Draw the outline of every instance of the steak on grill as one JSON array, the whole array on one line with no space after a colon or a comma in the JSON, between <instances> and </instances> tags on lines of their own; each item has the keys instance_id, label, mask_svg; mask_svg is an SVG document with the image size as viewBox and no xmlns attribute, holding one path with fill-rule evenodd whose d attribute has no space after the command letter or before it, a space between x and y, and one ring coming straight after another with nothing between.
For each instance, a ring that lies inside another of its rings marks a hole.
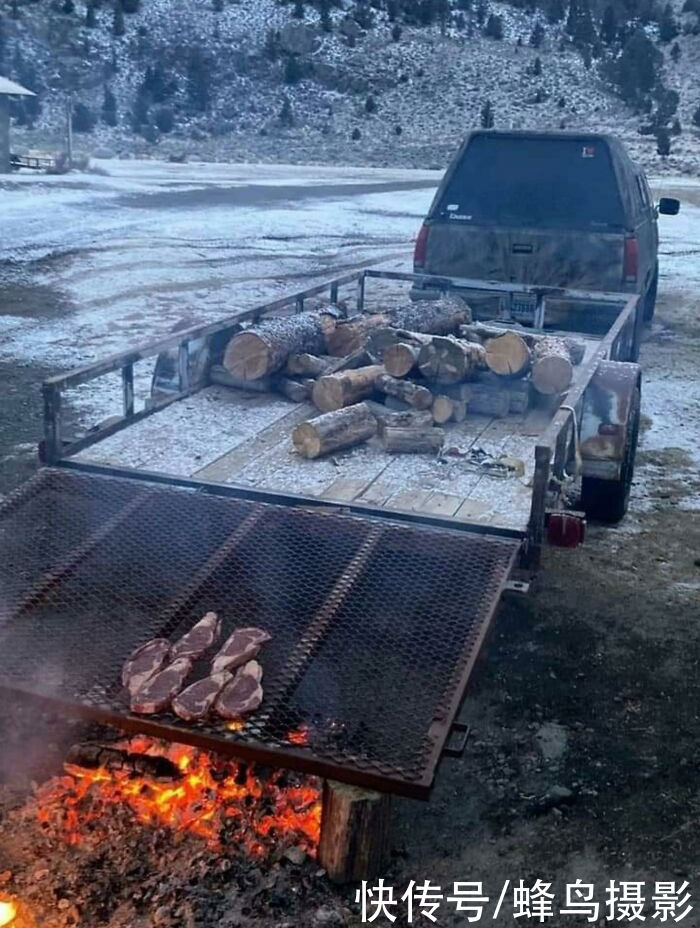
<instances>
[{"instance_id":1,"label":"steak on grill","mask_svg":"<svg viewBox=\"0 0 700 928\"><path fill-rule=\"evenodd\" d=\"M236 719L256 711L260 706L263 700L263 690L261 685L262 675L262 668L258 662L253 660L247 663L239 669L234 678L224 686L215 703L215 711L221 718L229 720Z\"/></svg>"},{"instance_id":2,"label":"steak on grill","mask_svg":"<svg viewBox=\"0 0 700 928\"><path fill-rule=\"evenodd\" d=\"M193 664L192 660L188 658L179 658L167 666L152 677L131 697L131 710L136 713L143 714L157 714L167 709L173 698L180 692L187 677L191 672Z\"/></svg>"},{"instance_id":3,"label":"steak on grill","mask_svg":"<svg viewBox=\"0 0 700 928\"><path fill-rule=\"evenodd\" d=\"M202 657L206 652L219 638L221 631L221 622L216 613L209 612L172 646L172 659L183 657L190 658L195 661Z\"/></svg>"},{"instance_id":4,"label":"steak on grill","mask_svg":"<svg viewBox=\"0 0 700 928\"><path fill-rule=\"evenodd\" d=\"M221 672L202 679L192 684L176 695L172 702L172 709L178 717L186 721L200 721L208 715L222 689L232 678L231 673Z\"/></svg>"},{"instance_id":5,"label":"steak on grill","mask_svg":"<svg viewBox=\"0 0 700 928\"><path fill-rule=\"evenodd\" d=\"M236 629L225 642L213 660L212 669L214 673L225 671L230 671L242 665L256 657L262 644L270 640L271 636L263 630L256 628Z\"/></svg>"},{"instance_id":6,"label":"steak on grill","mask_svg":"<svg viewBox=\"0 0 700 928\"><path fill-rule=\"evenodd\" d=\"M169 661L171 648L169 641L165 639L152 639L139 647L132 653L123 666L122 675L122 684L128 689L131 696L135 695L145 684L148 680L161 670Z\"/></svg>"}]
</instances>

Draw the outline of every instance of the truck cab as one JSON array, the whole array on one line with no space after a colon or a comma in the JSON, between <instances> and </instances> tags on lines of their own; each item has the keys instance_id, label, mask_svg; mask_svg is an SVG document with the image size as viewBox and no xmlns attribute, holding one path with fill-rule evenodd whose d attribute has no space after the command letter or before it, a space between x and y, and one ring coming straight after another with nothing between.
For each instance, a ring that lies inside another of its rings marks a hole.
<instances>
[{"instance_id":1,"label":"truck cab","mask_svg":"<svg viewBox=\"0 0 700 928\"><path fill-rule=\"evenodd\" d=\"M449 166L418 236L414 259L414 272L428 277L437 275L571 289L638 293L643 296L640 312L646 322L653 317L658 280L658 213L677 215L681 204L667 197L655 204L644 172L631 159L620 141L608 135L503 131L470 132ZM524 323L532 320L534 298L524 296L496 309L489 305L484 315L508 316ZM414 299L434 297L429 279L413 287Z\"/></svg>"}]
</instances>

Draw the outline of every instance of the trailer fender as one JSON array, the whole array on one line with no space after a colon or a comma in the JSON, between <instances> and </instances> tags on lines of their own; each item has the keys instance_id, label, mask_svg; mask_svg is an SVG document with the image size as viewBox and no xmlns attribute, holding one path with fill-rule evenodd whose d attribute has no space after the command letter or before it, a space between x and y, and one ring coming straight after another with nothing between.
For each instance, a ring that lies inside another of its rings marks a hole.
<instances>
[{"instance_id":1,"label":"trailer fender","mask_svg":"<svg viewBox=\"0 0 700 928\"><path fill-rule=\"evenodd\" d=\"M620 480L627 449L626 445L630 434L629 421L631 415L635 415L635 395L641 388L641 369L638 364L612 361L601 361L584 395L580 432L580 447L583 476L606 480Z\"/></svg>"}]
</instances>

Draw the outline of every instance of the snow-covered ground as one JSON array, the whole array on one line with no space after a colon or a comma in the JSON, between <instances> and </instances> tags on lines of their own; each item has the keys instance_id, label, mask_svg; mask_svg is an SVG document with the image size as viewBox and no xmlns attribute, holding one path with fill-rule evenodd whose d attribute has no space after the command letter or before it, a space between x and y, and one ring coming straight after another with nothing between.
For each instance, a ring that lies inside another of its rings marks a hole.
<instances>
[{"instance_id":1,"label":"snow-covered ground","mask_svg":"<svg viewBox=\"0 0 700 928\"><path fill-rule=\"evenodd\" d=\"M211 321L334 276L340 270L392 257L408 268L413 238L431 199L439 173L422 171L229 165L173 165L131 162L104 162L99 174L61 178L16 177L0 189L0 276L10 274L45 295L46 306L29 314L7 297L0 307L0 363L59 372L106 356L167 332L185 317L193 323ZM688 466L700 467L697 436L700 419L700 389L697 376L698 345L690 322L697 317L700 282L700 186L683 178L657 180L657 192L675 193L685 200L679 218L661 217L661 278L659 311L643 351L645 428L641 448L652 456L677 449L677 480L688 483ZM116 376L89 384L69 394L70 407L85 427L120 411L120 384ZM658 469L670 474L668 461L643 464L638 475L638 518L657 502ZM136 385L141 400L148 394L151 368L145 364ZM699 505L694 491L685 495L682 506ZM679 350L678 333L688 329L684 351Z\"/></svg>"}]
</instances>

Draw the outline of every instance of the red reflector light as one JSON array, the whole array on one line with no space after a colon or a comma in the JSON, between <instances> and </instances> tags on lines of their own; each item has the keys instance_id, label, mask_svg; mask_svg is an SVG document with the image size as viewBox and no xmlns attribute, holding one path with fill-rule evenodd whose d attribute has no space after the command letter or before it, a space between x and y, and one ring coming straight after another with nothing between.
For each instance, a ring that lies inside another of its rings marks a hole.
<instances>
[{"instance_id":1,"label":"red reflector light","mask_svg":"<svg viewBox=\"0 0 700 928\"><path fill-rule=\"evenodd\" d=\"M586 531L586 521L583 515L557 511L549 514L547 522L548 540L551 545L568 548L576 548L584 543Z\"/></svg>"},{"instance_id":2,"label":"red reflector light","mask_svg":"<svg viewBox=\"0 0 700 928\"><path fill-rule=\"evenodd\" d=\"M624 279L626 283L637 283L639 264L639 251L638 240L635 238L628 238L625 240L624 261Z\"/></svg>"},{"instance_id":3,"label":"red reflector light","mask_svg":"<svg viewBox=\"0 0 700 928\"><path fill-rule=\"evenodd\" d=\"M427 249L429 232L429 228L425 225L423 225L420 230L416 241L414 255L414 266L424 266L427 254Z\"/></svg>"}]
</instances>

